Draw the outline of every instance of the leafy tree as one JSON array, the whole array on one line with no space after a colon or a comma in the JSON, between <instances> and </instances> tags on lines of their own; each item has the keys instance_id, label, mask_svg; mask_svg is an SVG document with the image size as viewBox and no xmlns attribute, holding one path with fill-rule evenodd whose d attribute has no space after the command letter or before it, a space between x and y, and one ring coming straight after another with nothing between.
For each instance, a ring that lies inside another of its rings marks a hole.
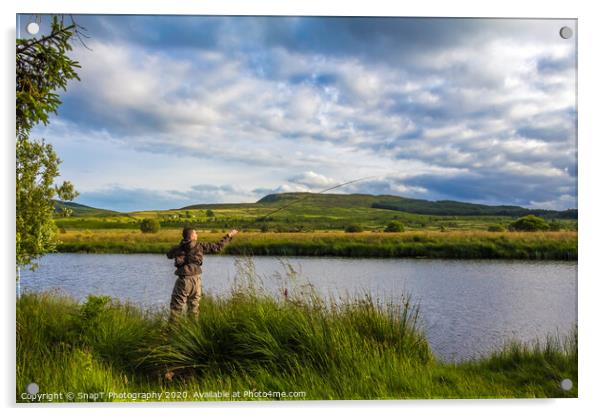
<instances>
[{"instance_id":1,"label":"leafy tree","mask_svg":"<svg viewBox=\"0 0 602 416\"><path fill-rule=\"evenodd\" d=\"M161 227L160 223L157 219L153 218L148 219L147 217L147 219L143 219L140 223L140 230L144 233L158 233Z\"/></svg>"},{"instance_id":2,"label":"leafy tree","mask_svg":"<svg viewBox=\"0 0 602 416\"><path fill-rule=\"evenodd\" d=\"M509 229L515 231L544 231L549 230L550 226L545 219L532 215L527 215L516 220L509 225Z\"/></svg>"},{"instance_id":3,"label":"leafy tree","mask_svg":"<svg viewBox=\"0 0 602 416\"><path fill-rule=\"evenodd\" d=\"M404 231L404 227L402 223L398 221L391 221L386 227L384 231L387 232L402 232Z\"/></svg>"},{"instance_id":4,"label":"leafy tree","mask_svg":"<svg viewBox=\"0 0 602 416\"><path fill-rule=\"evenodd\" d=\"M81 66L66 55L71 48L70 42L77 29L76 25L65 26L62 20L53 17L50 34L39 38L25 39L17 39L16 46L16 262L18 267L28 265L35 269L34 260L40 256L55 248L57 230L53 220L54 204L53 199L57 197L62 200L70 200L78 195L71 183L65 182L60 186L54 186L54 180L59 174L58 166L61 162L51 145L42 140L33 140L29 137L32 127L39 123L48 124L50 113L56 113L61 102L57 90L61 89L65 90L69 79L79 79L75 70Z\"/></svg>"},{"instance_id":5,"label":"leafy tree","mask_svg":"<svg viewBox=\"0 0 602 416\"><path fill-rule=\"evenodd\" d=\"M60 162L51 145L42 141L32 141L26 139L17 141L16 152L17 163L16 172L17 183L16 190L16 261L19 266L30 265L35 269L34 259L55 248L56 242L55 240L57 229L53 219L54 207L53 197L57 196L63 200L73 199L77 194L72 184L68 182L63 183L60 187L53 186L54 179L58 174L58 166Z\"/></svg>"},{"instance_id":6,"label":"leafy tree","mask_svg":"<svg viewBox=\"0 0 602 416\"><path fill-rule=\"evenodd\" d=\"M207 209L206 212L206 216L210 218L213 217L215 217L215 214L213 210L209 209Z\"/></svg>"}]
</instances>

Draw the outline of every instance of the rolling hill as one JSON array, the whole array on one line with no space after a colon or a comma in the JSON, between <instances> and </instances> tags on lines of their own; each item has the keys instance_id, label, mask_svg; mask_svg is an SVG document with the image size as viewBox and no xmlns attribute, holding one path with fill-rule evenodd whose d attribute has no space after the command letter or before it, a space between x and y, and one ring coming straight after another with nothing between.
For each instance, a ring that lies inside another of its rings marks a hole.
<instances>
[{"instance_id":1,"label":"rolling hill","mask_svg":"<svg viewBox=\"0 0 602 416\"><path fill-rule=\"evenodd\" d=\"M577 219L578 214L576 209L561 211L523 208L519 206L504 205L494 206L454 201L432 201L388 195L346 194L281 193L267 195L253 204L200 204L187 206L180 209L222 209L245 208L277 208L294 202L295 211L302 209L312 210L327 208L371 208L405 212L414 214L444 216L504 216L517 217L531 214L550 219Z\"/></svg>"},{"instance_id":2,"label":"rolling hill","mask_svg":"<svg viewBox=\"0 0 602 416\"><path fill-rule=\"evenodd\" d=\"M54 202L55 210L55 214L60 214L63 209L71 209L71 216L78 217L85 217L113 216L121 214L115 211L103 209L96 208L72 202L67 202L55 200Z\"/></svg>"}]
</instances>

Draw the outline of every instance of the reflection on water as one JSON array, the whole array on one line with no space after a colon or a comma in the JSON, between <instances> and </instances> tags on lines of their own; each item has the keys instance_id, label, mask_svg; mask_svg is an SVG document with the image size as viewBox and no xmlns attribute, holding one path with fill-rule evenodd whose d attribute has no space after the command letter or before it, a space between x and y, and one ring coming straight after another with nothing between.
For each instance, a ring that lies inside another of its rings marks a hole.
<instances>
[{"instance_id":1,"label":"reflection on water","mask_svg":"<svg viewBox=\"0 0 602 416\"><path fill-rule=\"evenodd\" d=\"M287 263L298 273L298 285L308 282L323 296L342 297L365 293L383 301L397 301L404 294L410 294L413 302L419 304L423 327L436 354L443 359L463 359L489 352L510 340L532 341L550 334L567 334L577 322L577 264L573 262L525 261L389 259L312 258L290 257L285 259L285 266L277 257L254 257L254 267L265 287L277 296L284 283ZM42 258L37 272L22 271L22 290L40 290L59 289L82 300L89 294L104 294L150 307L167 307L174 280L172 263L162 255L146 254L52 254ZM202 277L203 291L216 295L228 294L235 280L240 258L229 256L206 256Z\"/></svg>"}]
</instances>

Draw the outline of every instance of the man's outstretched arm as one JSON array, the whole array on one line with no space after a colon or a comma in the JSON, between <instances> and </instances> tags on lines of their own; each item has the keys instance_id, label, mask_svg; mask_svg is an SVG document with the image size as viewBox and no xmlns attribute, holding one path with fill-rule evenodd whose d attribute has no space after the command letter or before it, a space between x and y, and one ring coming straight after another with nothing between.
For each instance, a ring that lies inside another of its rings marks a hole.
<instances>
[{"instance_id":1,"label":"man's outstretched arm","mask_svg":"<svg viewBox=\"0 0 602 416\"><path fill-rule=\"evenodd\" d=\"M176 257L177 254L180 250L180 246L178 245L173 247L166 253L168 259L172 259Z\"/></svg>"},{"instance_id":2,"label":"man's outstretched arm","mask_svg":"<svg viewBox=\"0 0 602 416\"><path fill-rule=\"evenodd\" d=\"M204 253L217 253L223 249L227 243L231 240L233 236L239 232L236 230L232 230L226 234L223 238L216 243L208 242L199 242L199 244L202 248Z\"/></svg>"}]
</instances>

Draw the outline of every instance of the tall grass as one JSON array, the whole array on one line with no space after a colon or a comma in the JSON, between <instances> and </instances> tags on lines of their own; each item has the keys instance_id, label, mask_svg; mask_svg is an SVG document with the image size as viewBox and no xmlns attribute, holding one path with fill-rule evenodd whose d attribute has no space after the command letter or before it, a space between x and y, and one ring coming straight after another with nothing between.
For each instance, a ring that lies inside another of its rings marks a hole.
<instances>
[{"instance_id":1,"label":"tall grass","mask_svg":"<svg viewBox=\"0 0 602 416\"><path fill-rule=\"evenodd\" d=\"M564 343L552 338L538 345L513 344L487 357L459 364L441 362L434 357L419 324L419 312L406 297L395 303L377 302L368 296L351 298L338 303L322 299L304 285L289 285L287 295L269 296L250 268L227 297L204 296L198 318L183 318L170 324L166 311L148 311L104 297L90 297L82 305L66 297L50 293L27 293L17 300L17 401L29 401L22 394L29 382L36 382L42 392L106 393L101 400L119 400L108 396L109 392L188 392L181 400L207 399L193 394L210 391L243 392L240 397L226 397L230 400L249 399L245 392L304 392L303 399L466 398L483 397L574 397L577 392L577 359L576 334ZM570 378L576 385L567 393L558 387L563 378ZM90 396L82 395L72 400L90 400Z\"/></svg>"},{"instance_id":2,"label":"tall grass","mask_svg":"<svg viewBox=\"0 0 602 416\"><path fill-rule=\"evenodd\" d=\"M542 260L577 260L577 233L564 231L560 232L511 232L461 231L440 232L426 231L412 231L401 233L376 233L368 232L353 234L338 232L285 233L265 233L245 232L240 234L226 247L225 252L229 254L296 256L392 257L409 257L471 259L519 259ZM112 230L97 230L93 231L68 231L60 236L62 243L57 247L60 252L126 253L164 253L179 240L179 230L162 230L159 234L146 235L136 231ZM200 233L201 238L207 240L217 240L220 234Z\"/></svg>"}]
</instances>

